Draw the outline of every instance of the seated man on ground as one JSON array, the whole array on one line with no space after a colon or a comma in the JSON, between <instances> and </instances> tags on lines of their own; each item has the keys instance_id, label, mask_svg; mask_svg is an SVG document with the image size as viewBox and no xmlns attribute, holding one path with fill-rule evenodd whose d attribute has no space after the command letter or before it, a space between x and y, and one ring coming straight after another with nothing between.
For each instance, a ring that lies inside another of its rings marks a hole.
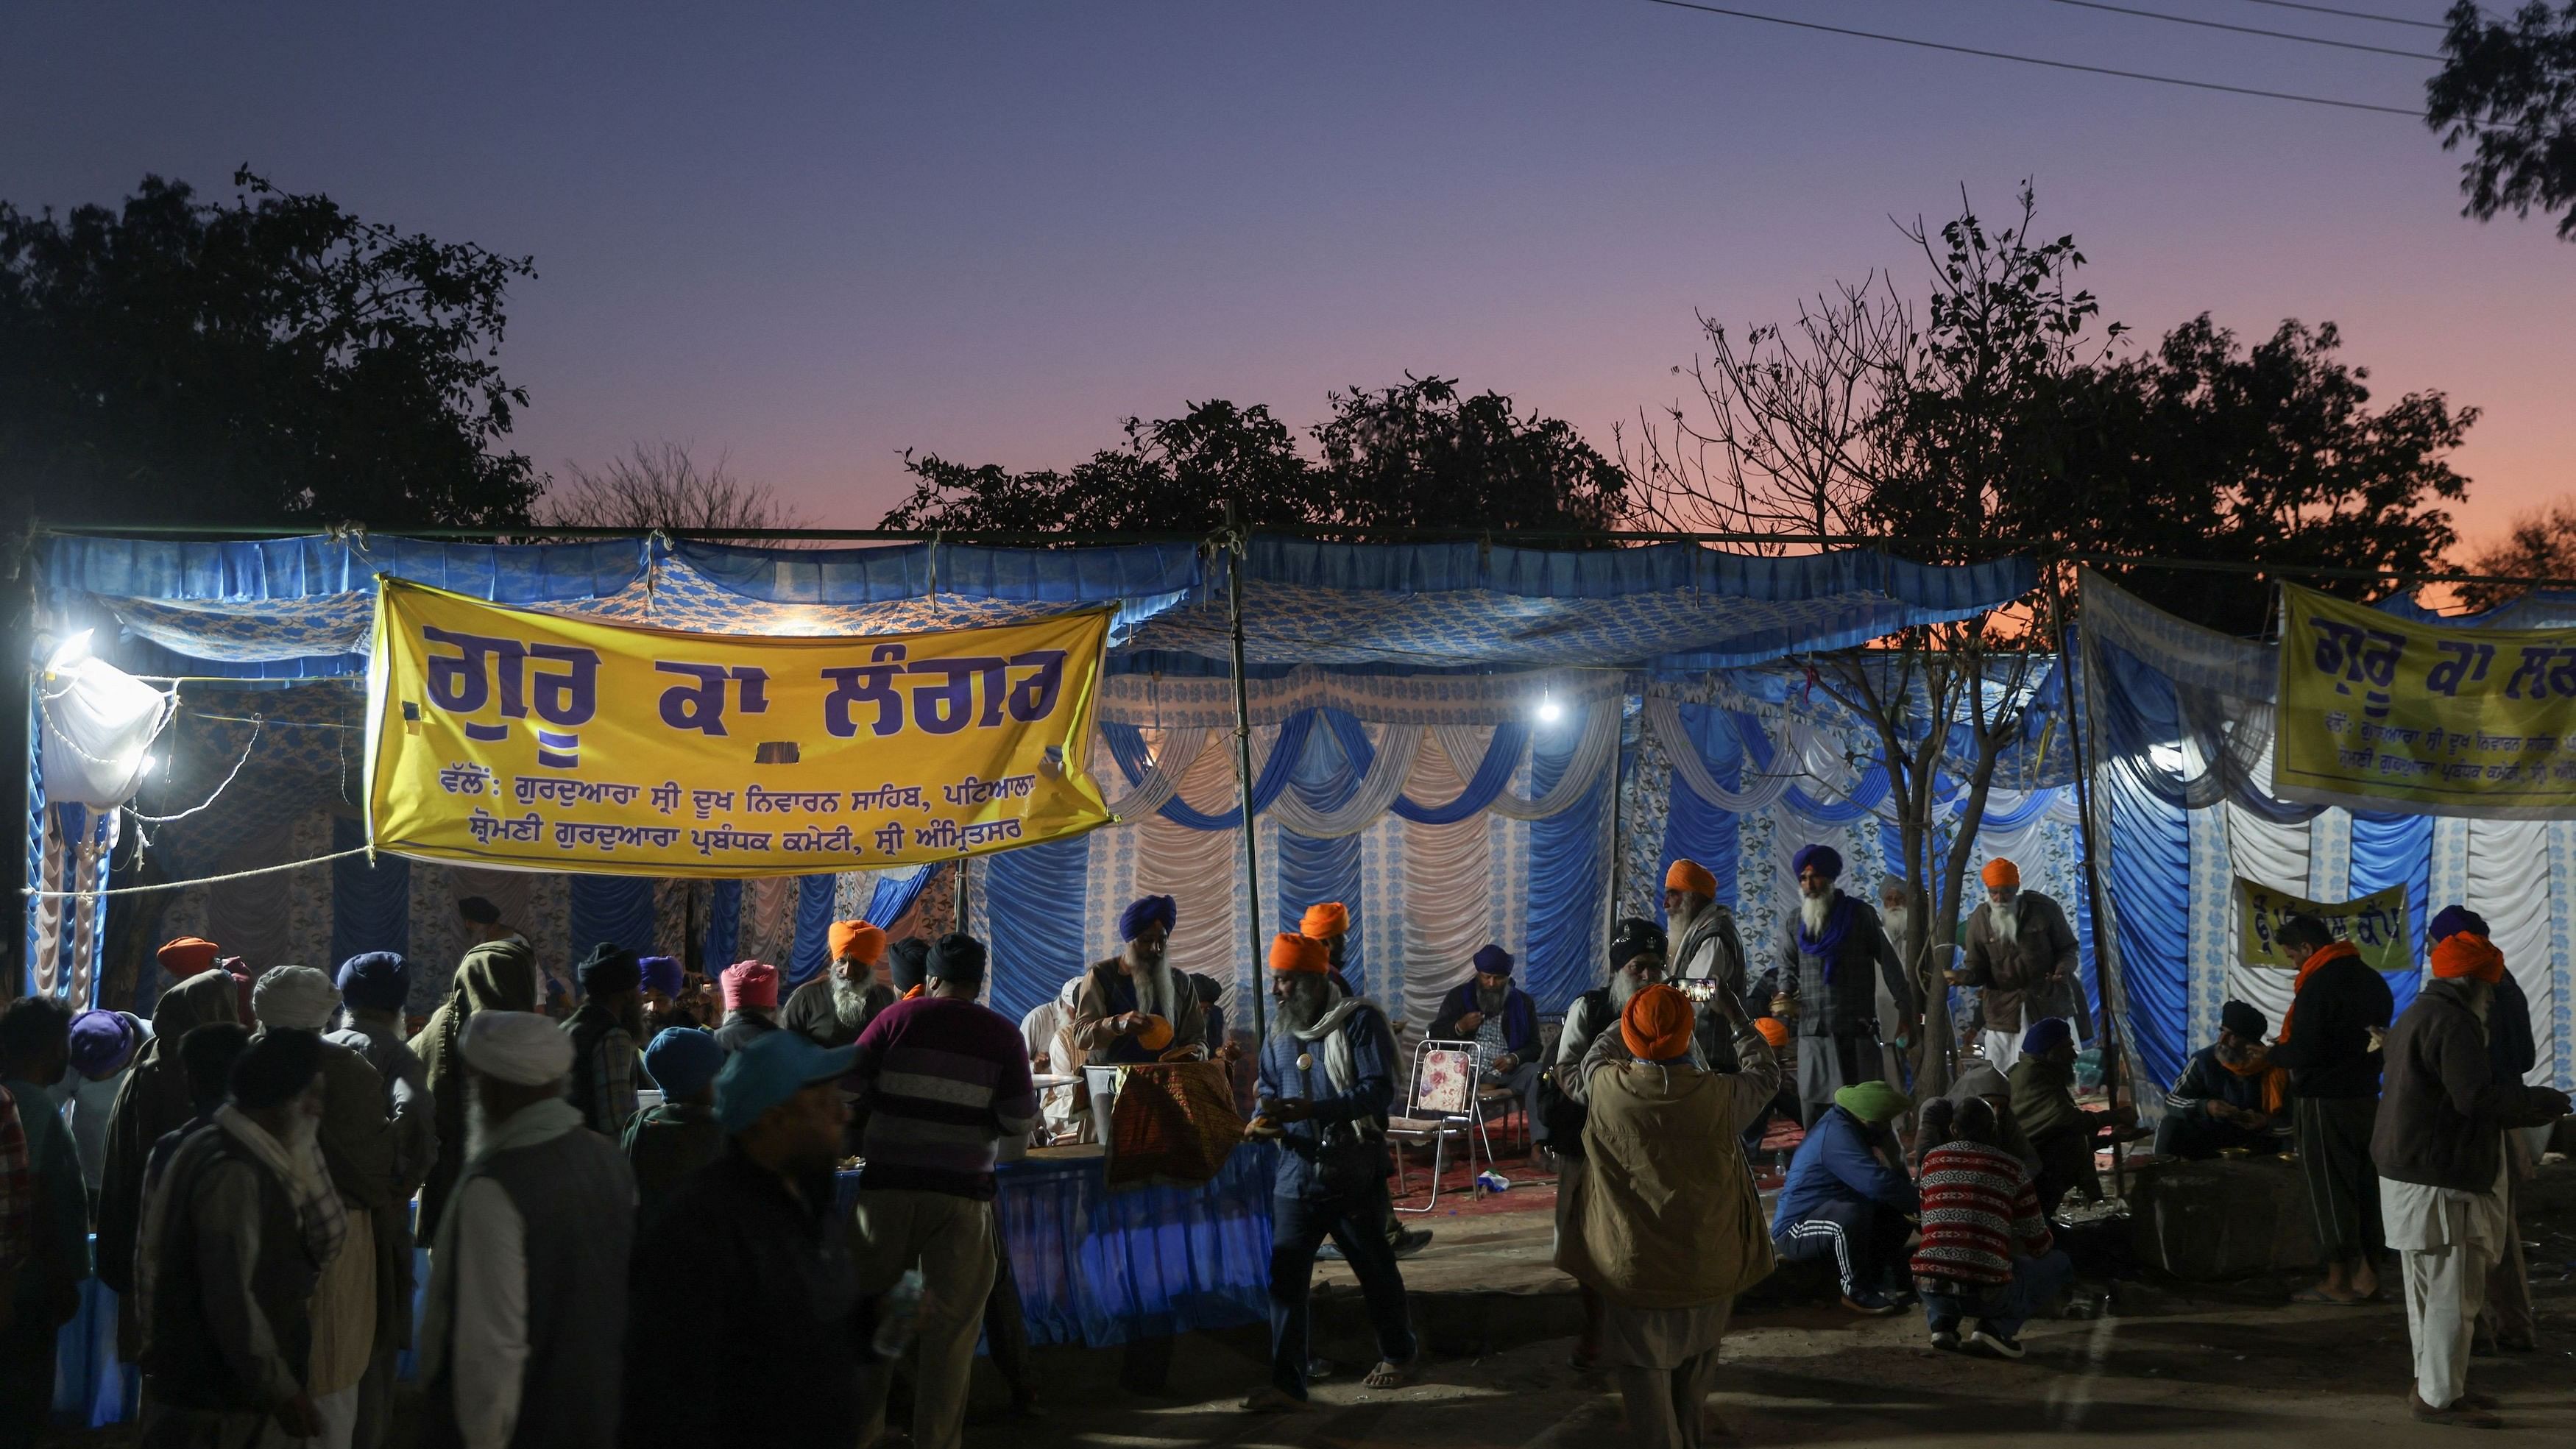
<instances>
[{"instance_id":1,"label":"seated man on ground","mask_svg":"<svg viewBox=\"0 0 2576 1449\"><path fill-rule=\"evenodd\" d=\"M2063 1020L2046 1017L2024 1033L2021 1056L2010 1072L2013 1114L2041 1162L2035 1183L2043 1212L2053 1214L2069 1191L2080 1193L2087 1202L2100 1202L2102 1195L2095 1164L2095 1153L2120 1131L2115 1112L2079 1108L2073 1094L2073 1071L2076 1053L2071 1026Z\"/></svg>"},{"instance_id":2,"label":"seated man on ground","mask_svg":"<svg viewBox=\"0 0 2576 1449\"><path fill-rule=\"evenodd\" d=\"M2263 1039L2269 1023L2261 1012L2246 1002L2231 1000L2223 1008L2221 1029L2215 1043L2193 1055L2167 1095L2165 1115L2158 1126L2154 1150L2160 1155L2199 1159L2214 1158L2227 1148L2242 1148L2254 1153L2277 1153L2286 1143L2290 1127L2284 1091L2285 1075L2276 1077L2267 1060Z\"/></svg>"},{"instance_id":3,"label":"seated man on ground","mask_svg":"<svg viewBox=\"0 0 2576 1449\"><path fill-rule=\"evenodd\" d=\"M1960 1325L1971 1316L1978 1321L1964 1346L1999 1358L2018 1359L2024 1353L2017 1336L2024 1321L2049 1309L2072 1268L2066 1253L2056 1248L2029 1175L2011 1152L2002 1147L1994 1110L1982 1099L1972 1097L1951 1106L1949 1140L1925 1153L1920 1183L1922 1236L1910 1264L1923 1303L1932 1346L1949 1352L1961 1349Z\"/></svg>"},{"instance_id":4,"label":"seated man on ground","mask_svg":"<svg viewBox=\"0 0 2576 1449\"><path fill-rule=\"evenodd\" d=\"M1829 1257L1837 1266L1842 1305L1856 1313L1879 1317L1898 1311L1890 1290L1902 1294L1906 1245L1918 1203L1916 1188L1903 1169L1901 1153L1888 1124L1912 1106L1903 1092L1874 1079L1838 1089L1832 1106L1819 1116L1796 1151L1774 1209L1772 1234L1779 1259L1790 1262Z\"/></svg>"},{"instance_id":5,"label":"seated man on ground","mask_svg":"<svg viewBox=\"0 0 2576 1449\"><path fill-rule=\"evenodd\" d=\"M1513 955L1490 943L1475 953L1473 975L1448 994L1431 1026L1428 1041L1475 1041L1483 1064L1480 1087L1506 1086L1524 1105L1535 1130L1537 1122L1534 1094L1541 1067L1539 1025L1534 999L1512 983Z\"/></svg>"}]
</instances>

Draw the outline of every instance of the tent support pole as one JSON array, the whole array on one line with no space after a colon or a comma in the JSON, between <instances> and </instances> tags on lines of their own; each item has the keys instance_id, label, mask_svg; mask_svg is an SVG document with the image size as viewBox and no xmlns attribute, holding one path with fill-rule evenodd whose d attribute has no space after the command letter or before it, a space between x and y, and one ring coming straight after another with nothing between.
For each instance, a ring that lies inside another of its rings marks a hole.
<instances>
[{"instance_id":1,"label":"tent support pole","mask_svg":"<svg viewBox=\"0 0 2576 1449\"><path fill-rule=\"evenodd\" d=\"M1247 538L1238 527L1235 503L1228 499L1224 516L1231 668L1236 708L1235 738L1241 835L1246 874L1248 967L1237 974L1237 982L1250 994L1256 1042L1267 1041L1266 995L1260 984L1263 943L1251 756L1240 562Z\"/></svg>"},{"instance_id":2,"label":"tent support pole","mask_svg":"<svg viewBox=\"0 0 2576 1449\"><path fill-rule=\"evenodd\" d=\"M2058 590L2048 590L2051 628L2065 673L2069 745L2075 757L2074 781L2079 804L2079 836L2082 847L2084 884L2096 938L2097 979L2101 953L2100 934L2109 924L2103 910L2095 844L2091 790L2091 764L2086 753L2077 694L2077 660L2070 643L2058 599ZM2116 1027L2120 1015L2112 998L2112 983L2103 980L2102 1037L2107 1049L2104 1076L2114 1101L2127 1069ZM2113 1149L2114 1196L2125 1199L2124 1152L2116 1144Z\"/></svg>"}]
</instances>

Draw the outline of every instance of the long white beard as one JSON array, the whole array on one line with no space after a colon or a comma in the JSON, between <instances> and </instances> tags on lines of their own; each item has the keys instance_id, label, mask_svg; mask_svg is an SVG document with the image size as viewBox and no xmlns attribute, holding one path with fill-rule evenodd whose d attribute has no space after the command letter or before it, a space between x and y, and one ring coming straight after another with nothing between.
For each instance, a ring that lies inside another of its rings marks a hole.
<instances>
[{"instance_id":1,"label":"long white beard","mask_svg":"<svg viewBox=\"0 0 2576 1449\"><path fill-rule=\"evenodd\" d=\"M1890 942L1901 945L1909 925L1910 911L1902 907L1883 911L1883 929Z\"/></svg>"},{"instance_id":2,"label":"long white beard","mask_svg":"<svg viewBox=\"0 0 2576 1449\"><path fill-rule=\"evenodd\" d=\"M2018 936L2019 901L2009 905L1992 901L1987 904L1991 923L2001 938L2010 939Z\"/></svg>"},{"instance_id":3,"label":"long white beard","mask_svg":"<svg viewBox=\"0 0 2576 1449\"><path fill-rule=\"evenodd\" d=\"M1669 913L1668 924L1668 939L1678 948L1699 916L1701 908L1686 905L1680 910ZM1675 963L1677 970L1680 963Z\"/></svg>"},{"instance_id":4,"label":"long white beard","mask_svg":"<svg viewBox=\"0 0 2576 1449\"><path fill-rule=\"evenodd\" d=\"M867 1004L866 987L844 979L835 974L829 979L835 1018L844 1027L857 1027L865 1017Z\"/></svg>"},{"instance_id":5,"label":"long white beard","mask_svg":"<svg viewBox=\"0 0 2576 1449\"><path fill-rule=\"evenodd\" d=\"M1624 970L1613 972L1608 983L1611 1006L1622 1013L1628 1004L1643 987L1636 976Z\"/></svg>"},{"instance_id":6,"label":"long white beard","mask_svg":"<svg viewBox=\"0 0 2576 1449\"><path fill-rule=\"evenodd\" d=\"M1802 895L1800 901L1800 913L1808 935L1812 937L1820 935L1825 929L1833 897L1829 893L1821 896Z\"/></svg>"}]
</instances>

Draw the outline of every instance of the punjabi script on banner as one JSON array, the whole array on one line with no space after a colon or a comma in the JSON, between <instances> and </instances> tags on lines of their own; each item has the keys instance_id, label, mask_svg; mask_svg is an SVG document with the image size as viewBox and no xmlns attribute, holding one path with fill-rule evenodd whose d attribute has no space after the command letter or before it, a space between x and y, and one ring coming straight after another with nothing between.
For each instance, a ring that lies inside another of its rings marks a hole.
<instances>
[{"instance_id":1,"label":"punjabi script on banner","mask_svg":"<svg viewBox=\"0 0 2576 1449\"><path fill-rule=\"evenodd\" d=\"M722 636L592 622L508 608L389 577L381 579L370 673L369 828L373 847L416 857L531 869L703 877L808 874L950 859L1080 834L1111 818L1086 765L1109 613L1097 609L1024 625L935 633L854 638Z\"/></svg>"},{"instance_id":2,"label":"punjabi script on banner","mask_svg":"<svg viewBox=\"0 0 2576 1449\"><path fill-rule=\"evenodd\" d=\"M2382 972L2409 972L2415 968L2405 886L2393 886L2343 904L2324 904L2297 897L2236 877L2234 887L2240 942L2240 961L2247 966L2297 970L2304 958L2282 946L2277 935L2284 918L2297 912L2322 917L2339 938L2353 943L2365 963Z\"/></svg>"},{"instance_id":3,"label":"punjabi script on banner","mask_svg":"<svg viewBox=\"0 0 2576 1449\"><path fill-rule=\"evenodd\" d=\"M2361 808L2497 818L2551 818L2576 812L2576 632L2466 629L2420 624L2295 586L2284 585L2275 760L2275 793L2285 799Z\"/></svg>"}]
</instances>

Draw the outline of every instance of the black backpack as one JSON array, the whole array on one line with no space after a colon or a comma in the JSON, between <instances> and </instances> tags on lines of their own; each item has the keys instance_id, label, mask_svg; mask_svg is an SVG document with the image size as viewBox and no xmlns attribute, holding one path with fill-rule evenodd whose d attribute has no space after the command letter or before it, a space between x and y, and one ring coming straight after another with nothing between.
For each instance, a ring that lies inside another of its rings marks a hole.
<instances>
[{"instance_id":1,"label":"black backpack","mask_svg":"<svg viewBox=\"0 0 2576 1449\"><path fill-rule=\"evenodd\" d=\"M1565 1094L1557 1085L1555 1069L1543 1072L1534 1094L1538 1115L1548 1134L1550 1149L1560 1156L1583 1156L1582 1137L1588 1117L1588 1108ZM1587 992L1577 999L1587 1005L1586 1017L1594 1021L1608 1021L1610 994L1606 985ZM1614 1020L1609 1029L1616 1029Z\"/></svg>"}]
</instances>

